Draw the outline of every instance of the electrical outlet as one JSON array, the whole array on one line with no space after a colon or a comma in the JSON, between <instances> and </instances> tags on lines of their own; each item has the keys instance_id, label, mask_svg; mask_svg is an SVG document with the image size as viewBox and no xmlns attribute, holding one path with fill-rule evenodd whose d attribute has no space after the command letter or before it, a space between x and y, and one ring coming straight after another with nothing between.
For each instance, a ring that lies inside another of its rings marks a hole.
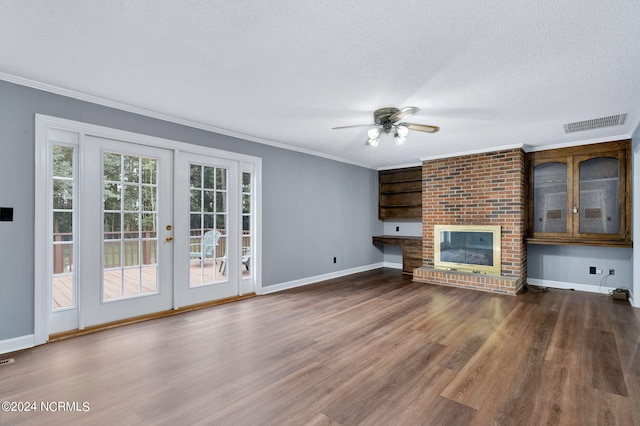
<instances>
[{"instance_id":1,"label":"electrical outlet","mask_svg":"<svg viewBox=\"0 0 640 426\"><path fill-rule=\"evenodd\" d=\"M590 266L589 269L589 274L595 275L596 273L596 267L594 266Z\"/></svg>"},{"instance_id":2,"label":"electrical outlet","mask_svg":"<svg viewBox=\"0 0 640 426\"><path fill-rule=\"evenodd\" d=\"M396 232L398 232L400 231L400 227L398 226L396 226L396 230L395 228Z\"/></svg>"},{"instance_id":3,"label":"electrical outlet","mask_svg":"<svg viewBox=\"0 0 640 426\"><path fill-rule=\"evenodd\" d=\"M615 275L615 270L613 269L609 269L609 275Z\"/></svg>"},{"instance_id":4,"label":"electrical outlet","mask_svg":"<svg viewBox=\"0 0 640 426\"><path fill-rule=\"evenodd\" d=\"M335 257L333 257L333 262L334 264L337 263L337 258Z\"/></svg>"}]
</instances>

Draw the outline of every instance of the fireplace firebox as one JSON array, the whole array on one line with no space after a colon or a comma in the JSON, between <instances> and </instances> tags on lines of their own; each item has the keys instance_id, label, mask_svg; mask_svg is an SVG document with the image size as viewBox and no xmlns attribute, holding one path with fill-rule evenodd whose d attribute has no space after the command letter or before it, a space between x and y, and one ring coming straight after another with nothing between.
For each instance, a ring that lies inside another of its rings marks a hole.
<instances>
[{"instance_id":1,"label":"fireplace firebox","mask_svg":"<svg viewBox=\"0 0 640 426\"><path fill-rule=\"evenodd\" d=\"M468 272L491 275L501 275L501 227L492 225L434 225L434 269Z\"/></svg>"}]
</instances>

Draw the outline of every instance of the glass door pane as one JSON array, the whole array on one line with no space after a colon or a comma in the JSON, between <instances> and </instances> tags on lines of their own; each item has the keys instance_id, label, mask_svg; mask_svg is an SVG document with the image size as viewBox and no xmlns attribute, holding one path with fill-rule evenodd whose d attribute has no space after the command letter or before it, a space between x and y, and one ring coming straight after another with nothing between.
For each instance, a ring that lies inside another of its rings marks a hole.
<instances>
[{"instance_id":1,"label":"glass door pane","mask_svg":"<svg viewBox=\"0 0 640 426\"><path fill-rule=\"evenodd\" d=\"M102 301L110 301L158 293L156 254L157 242L157 159L110 152L104 152L103 157L103 245L104 249Z\"/></svg>"},{"instance_id":2,"label":"glass door pane","mask_svg":"<svg viewBox=\"0 0 640 426\"><path fill-rule=\"evenodd\" d=\"M190 249L189 258L189 287L195 287L210 284L214 284L227 281L228 226L228 169L200 164L190 164L189 170L190 194L190 220L189 243Z\"/></svg>"},{"instance_id":3,"label":"glass door pane","mask_svg":"<svg viewBox=\"0 0 640 426\"><path fill-rule=\"evenodd\" d=\"M52 231L53 253L53 261L51 301L51 310L57 310L77 307L76 294L76 285L74 275L74 203L75 183L74 179L75 159L75 148L71 146L52 145L53 167L52 183L53 195L53 227Z\"/></svg>"},{"instance_id":4,"label":"glass door pane","mask_svg":"<svg viewBox=\"0 0 640 426\"><path fill-rule=\"evenodd\" d=\"M534 170L534 232L540 232L563 233L567 232L568 225L567 220L567 164L563 163L554 162L552 163L546 163L536 166Z\"/></svg>"},{"instance_id":5,"label":"glass door pane","mask_svg":"<svg viewBox=\"0 0 640 426\"><path fill-rule=\"evenodd\" d=\"M580 162L579 169L579 192L580 220L579 233L616 234L620 231L619 214L619 159L603 157Z\"/></svg>"},{"instance_id":6,"label":"glass door pane","mask_svg":"<svg viewBox=\"0 0 640 426\"><path fill-rule=\"evenodd\" d=\"M252 232L251 228L253 208L252 203L253 198L252 185L252 174L248 172L242 172L242 235L241 252L242 274L243 279L251 276Z\"/></svg>"}]
</instances>

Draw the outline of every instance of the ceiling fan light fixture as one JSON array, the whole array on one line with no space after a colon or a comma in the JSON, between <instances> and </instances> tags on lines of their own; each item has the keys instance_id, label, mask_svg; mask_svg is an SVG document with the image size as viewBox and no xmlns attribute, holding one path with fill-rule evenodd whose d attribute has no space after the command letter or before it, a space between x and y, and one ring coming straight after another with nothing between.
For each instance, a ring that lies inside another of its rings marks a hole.
<instances>
[{"instance_id":1,"label":"ceiling fan light fixture","mask_svg":"<svg viewBox=\"0 0 640 426\"><path fill-rule=\"evenodd\" d=\"M400 136L404 139L407 135L409 131L408 127L405 126L400 124L396 126L396 135Z\"/></svg>"},{"instance_id":2,"label":"ceiling fan light fixture","mask_svg":"<svg viewBox=\"0 0 640 426\"><path fill-rule=\"evenodd\" d=\"M399 122L406 117L421 110L416 107L407 107L400 109L393 107L386 107L375 110L373 114L374 120L374 124L361 124L335 127L332 129L341 129L366 126L376 126L368 130L368 139L364 144L375 147L378 145L381 133L388 135L393 132L395 143L400 146L406 141L406 137L410 130L432 133L439 131L439 127L430 125L405 122Z\"/></svg>"},{"instance_id":3,"label":"ceiling fan light fixture","mask_svg":"<svg viewBox=\"0 0 640 426\"><path fill-rule=\"evenodd\" d=\"M369 139L376 139L378 138L381 131L381 129L377 127L369 130L368 133Z\"/></svg>"}]
</instances>

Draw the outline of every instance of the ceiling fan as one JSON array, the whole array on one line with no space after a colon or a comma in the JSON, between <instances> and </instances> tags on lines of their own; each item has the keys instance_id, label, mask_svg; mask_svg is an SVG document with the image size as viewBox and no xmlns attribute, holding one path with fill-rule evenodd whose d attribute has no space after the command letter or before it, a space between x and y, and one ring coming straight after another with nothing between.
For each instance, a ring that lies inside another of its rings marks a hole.
<instances>
[{"instance_id":1,"label":"ceiling fan","mask_svg":"<svg viewBox=\"0 0 640 426\"><path fill-rule=\"evenodd\" d=\"M379 142L379 137L382 132L388 134L393 131L396 144L400 145L404 143L409 130L414 130L423 132L434 133L439 131L439 127L430 125L402 122L398 122L406 117L421 110L416 107L406 107L401 109L390 107L377 109L373 114L375 123L334 127L333 129L340 129L356 127L367 127L376 126L368 131L369 138L365 144L375 147Z\"/></svg>"}]
</instances>

